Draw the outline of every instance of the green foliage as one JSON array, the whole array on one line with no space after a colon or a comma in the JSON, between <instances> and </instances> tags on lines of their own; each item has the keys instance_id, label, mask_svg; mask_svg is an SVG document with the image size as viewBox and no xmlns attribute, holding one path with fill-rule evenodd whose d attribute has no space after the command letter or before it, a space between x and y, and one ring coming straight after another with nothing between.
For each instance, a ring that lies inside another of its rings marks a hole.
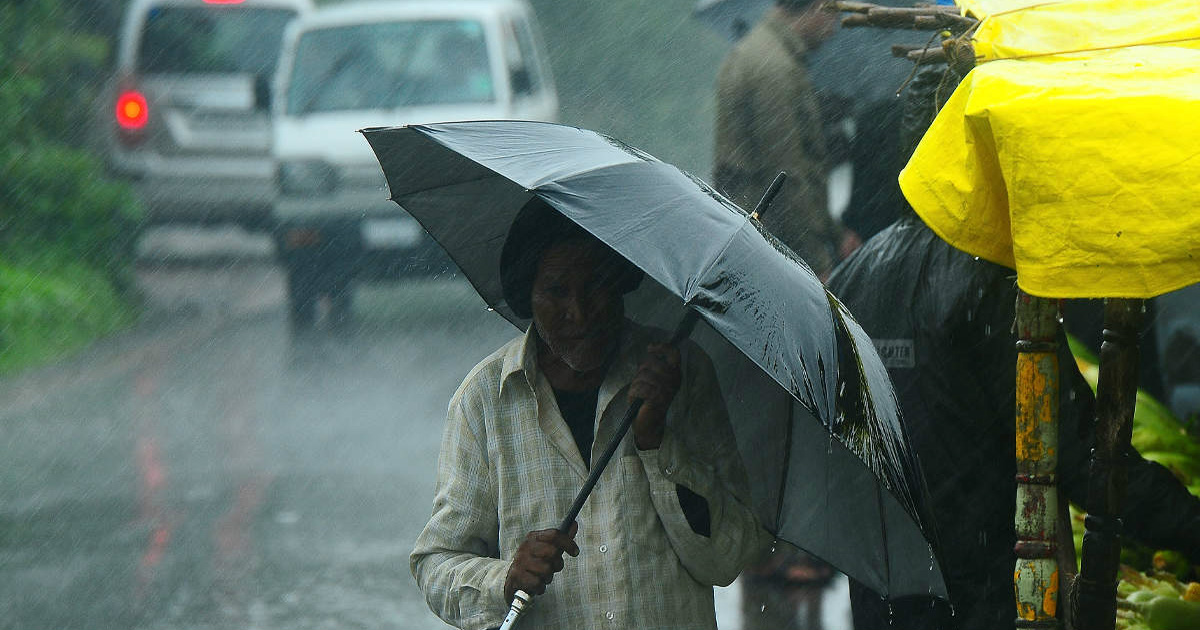
<instances>
[{"instance_id":1,"label":"green foliage","mask_svg":"<svg viewBox=\"0 0 1200 630\"><path fill-rule=\"evenodd\" d=\"M125 275L140 213L135 197L125 185L106 179L99 161L82 148L102 78L106 74L108 43L103 36L79 31L76 23L80 18L74 4L58 0L29 0L0 5L0 108L0 249L9 260L49 249L61 250L68 258L81 259L110 271L115 280Z\"/></svg>"},{"instance_id":2,"label":"green foliage","mask_svg":"<svg viewBox=\"0 0 1200 630\"><path fill-rule=\"evenodd\" d=\"M0 375L62 355L127 324L132 320L132 314L102 273L85 265L60 261L48 268L21 268L0 261Z\"/></svg>"},{"instance_id":3,"label":"green foliage","mask_svg":"<svg viewBox=\"0 0 1200 630\"><path fill-rule=\"evenodd\" d=\"M76 16L73 4L62 0L25 0L0 5L0 76L6 87L0 91L0 136L8 143L16 142L27 146L46 141L69 143L84 129L89 121L98 81L106 72L108 42L102 36L80 32L73 26Z\"/></svg>"},{"instance_id":4,"label":"green foliage","mask_svg":"<svg viewBox=\"0 0 1200 630\"><path fill-rule=\"evenodd\" d=\"M123 283L128 272L139 214L136 201L127 186L100 177L99 161L88 153L53 143L45 143L40 148L31 148L22 153L9 149L0 149L5 158L0 167L0 204L6 209L3 227L5 257L10 259L52 261L47 253L59 252L62 257L80 260L107 272L110 279Z\"/></svg>"},{"instance_id":5,"label":"green foliage","mask_svg":"<svg viewBox=\"0 0 1200 630\"><path fill-rule=\"evenodd\" d=\"M127 185L106 179L100 161L84 148L96 97L106 75L110 45L105 35L88 31L106 26L96 16L116 13L117 2L104 0L90 4L63 0L25 0L0 4L0 323L0 372L73 348L127 321L129 310L118 299L114 286L127 286L141 209Z\"/></svg>"}]
</instances>

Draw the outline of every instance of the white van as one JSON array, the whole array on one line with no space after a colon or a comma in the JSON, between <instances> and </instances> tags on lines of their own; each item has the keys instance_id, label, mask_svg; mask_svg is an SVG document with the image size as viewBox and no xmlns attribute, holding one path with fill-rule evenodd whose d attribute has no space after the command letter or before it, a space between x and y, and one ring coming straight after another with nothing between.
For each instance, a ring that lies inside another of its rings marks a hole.
<instances>
[{"instance_id":1,"label":"white van","mask_svg":"<svg viewBox=\"0 0 1200 630\"><path fill-rule=\"evenodd\" d=\"M130 179L141 196L152 222L212 223L230 221L260 228L268 218L274 189L269 108L271 82L275 75L283 34L289 21L313 8L311 0L131 0L125 13L119 37L115 76L98 109L108 167L117 175Z\"/></svg>"},{"instance_id":2,"label":"white van","mask_svg":"<svg viewBox=\"0 0 1200 630\"><path fill-rule=\"evenodd\" d=\"M449 262L417 223L388 198L384 176L369 145L357 130L368 127L460 120L501 119L557 120L558 101L530 7L522 0L415 0L400 2L349 3L322 8L294 22L286 35L275 87L273 152L276 160L278 192L273 213L278 252L287 272L292 324L302 327L313 323L317 301L328 296L332 315L340 319L348 310L354 281L384 279L447 268Z\"/></svg>"}]
</instances>

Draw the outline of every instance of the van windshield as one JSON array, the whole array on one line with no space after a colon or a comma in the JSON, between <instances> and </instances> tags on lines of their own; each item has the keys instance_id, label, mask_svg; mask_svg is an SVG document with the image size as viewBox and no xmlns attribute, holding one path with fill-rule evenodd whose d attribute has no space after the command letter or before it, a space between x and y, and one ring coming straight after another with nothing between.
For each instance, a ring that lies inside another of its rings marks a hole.
<instances>
[{"instance_id":1,"label":"van windshield","mask_svg":"<svg viewBox=\"0 0 1200 630\"><path fill-rule=\"evenodd\" d=\"M287 113L295 115L316 112L367 109L388 109L412 106L460 103L484 103L496 100L483 25L471 20L422 20L417 21L386 22L327 28L306 32L300 37L287 95Z\"/></svg>"},{"instance_id":2,"label":"van windshield","mask_svg":"<svg viewBox=\"0 0 1200 630\"><path fill-rule=\"evenodd\" d=\"M146 16L138 56L138 70L143 73L249 73L266 77L274 73L280 49L283 30L289 21L297 15L294 10L274 8L270 9L233 6L178 7L162 6L152 8Z\"/></svg>"}]
</instances>

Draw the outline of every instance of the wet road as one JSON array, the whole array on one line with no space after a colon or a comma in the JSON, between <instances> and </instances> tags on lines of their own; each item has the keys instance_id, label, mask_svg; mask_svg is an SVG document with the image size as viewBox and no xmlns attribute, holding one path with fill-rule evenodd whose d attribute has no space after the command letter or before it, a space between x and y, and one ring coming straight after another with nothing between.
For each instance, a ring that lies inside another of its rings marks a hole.
<instances>
[{"instance_id":1,"label":"wet road","mask_svg":"<svg viewBox=\"0 0 1200 630\"><path fill-rule=\"evenodd\" d=\"M65 628L288 628L445 628L426 608L408 569L407 555L430 510L435 464L446 402L471 365L517 332L486 308L464 281L435 278L359 291L352 325L292 336L283 313L283 277L265 256L230 262L226 254L199 265L158 254L138 272L149 307L143 324L59 364L0 381L0 597L0 629ZM721 628L739 628L735 587L718 593Z\"/></svg>"},{"instance_id":2,"label":"wet road","mask_svg":"<svg viewBox=\"0 0 1200 630\"><path fill-rule=\"evenodd\" d=\"M484 308L466 284L445 279L359 292L357 323L344 330L321 330L292 339L282 309L282 276L270 264L253 262L226 266L144 268L138 275L151 307L147 323L59 365L0 383L0 628L327 628L442 627L425 608L407 568L407 554L430 509L434 469L446 401L472 364L516 331Z\"/></svg>"}]
</instances>

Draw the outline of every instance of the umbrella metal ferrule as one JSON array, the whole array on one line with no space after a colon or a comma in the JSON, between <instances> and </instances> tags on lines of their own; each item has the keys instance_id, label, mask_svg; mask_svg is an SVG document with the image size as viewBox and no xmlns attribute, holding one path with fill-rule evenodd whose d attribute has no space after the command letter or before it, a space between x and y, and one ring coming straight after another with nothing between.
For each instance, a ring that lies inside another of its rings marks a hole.
<instances>
[{"instance_id":1,"label":"umbrella metal ferrule","mask_svg":"<svg viewBox=\"0 0 1200 630\"><path fill-rule=\"evenodd\" d=\"M765 212L778 194L783 184L787 177L787 172L781 171L774 179L750 215L750 218L761 221L761 217Z\"/></svg>"}]
</instances>

